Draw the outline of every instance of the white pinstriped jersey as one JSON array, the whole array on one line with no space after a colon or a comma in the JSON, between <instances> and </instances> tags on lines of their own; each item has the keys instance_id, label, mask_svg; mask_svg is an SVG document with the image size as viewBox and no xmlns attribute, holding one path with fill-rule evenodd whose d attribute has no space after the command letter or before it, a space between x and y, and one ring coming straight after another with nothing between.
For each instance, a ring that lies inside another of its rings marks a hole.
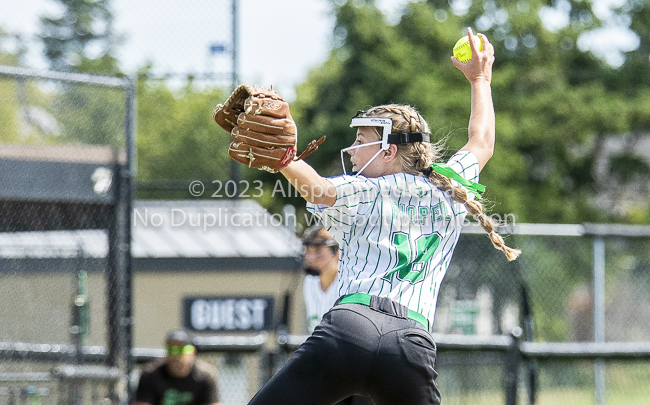
<instances>
[{"instance_id":1,"label":"white pinstriped jersey","mask_svg":"<svg viewBox=\"0 0 650 405\"><path fill-rule=\"evenodd\" d=\"M403 173L399 173L375 178L343 175L327 179L336 187L337 198L333 207L307 203L308 210L319 216L323 224L340 245L340 250L338 296L360 292L389 298L425 316L432 327L440 285L448 267L467 213L465 206L452 200L450 196L440 190L424 177ZM476 157L469 151L460 151L450 158L448 164L465 179L478 183L479 167ZM475 198L468 191L468 198Z\"/></svg>"},{"instance_id":2,"label":"white pinstriped jersey","mask_svg":"<svg viewBox=\"0 0 650 405\"><path fill-rule=\"evenodd\" d=\"M338 274L326 291L322 290L320 276L307 275L304 280L303 285L303 293L306 312L307 330L309 334L313 333L314 329L321 321L324 314L333 307L335 302L339 298L338 291Z\"/></svg>"}]
</instances>

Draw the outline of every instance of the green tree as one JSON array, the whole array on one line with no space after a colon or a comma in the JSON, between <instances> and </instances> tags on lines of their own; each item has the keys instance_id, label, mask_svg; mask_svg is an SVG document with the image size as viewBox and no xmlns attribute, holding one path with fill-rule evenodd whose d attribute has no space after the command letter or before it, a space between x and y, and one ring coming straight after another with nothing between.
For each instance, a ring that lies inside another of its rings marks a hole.
<instances>
[{"instance_id":1,"label":"green tree","mask_svg":"<svg viewBox=\"0 0 650 405\"><path fill-rule=\"evenodd\" d=\"M427 118L438 138L446 136L450 153L466 143L466 129L469 112L469 87L464 78L450 63L451 49L467 25L487 34L496 49L493 86L498 138L496 153L483 174L489 198L496 203L492 212L516 214L518 222L632 221L628 215L601 208L595 203L609 177L595 176L603 162L601 155L607 141L648 130L650 107L646 91L630 92L630 88L617 79L628 66L617 69L578 48L580 36L603 26L588 2L575 0L559 3L554 7L541 0L472 1L464 11L453 7L446 0L407 3L398 24L388 24L374 1L334 3L337 24L334 33L334 45L330 58L298 88L295 115L302 133L310 134L302 143L328 134L328 141L309 160L324 174L340 172L339 150L351 142L353 132L348 127L349 119L357 110L381 103L398 102L414 105ZM612 177L624 182L639 178L638 174L630 174L631 167L643 175L644 163L625 154L608 163ZM565 14L567 25L550 30L540 17L551 13ZM632 27L645 21L647 8L631 0L636 6L626 9L632 16ZM647 58L637 57L641 67L647 66ZM635 220L649 222L648 216Z\"/></svg>"},{"instance_id":2,"label":"green tree","mask_svg":"<svg viewBox=\"0 0 650 405\"><path fill-rule=\"evenodd\" d=\"M619 75L616 76L615 84L621 89L631 94L646 93L650 85L650 6L644 0L628 0L623 5L616 9L616 18L629 22L629 28L639 37L639 44L638 48L627 53L625 63L622 67Z\"/></svg>"},{"instance_id":3,"label":"green tree","mask_svg":"<svg viewBox=\"0 0 650 405\"><path fill-rule=\"evenodd\" d=\"M212 115L216 104L223 101L228 94L222 89L196 86L191 79L181 90L173 90L163 81L155 81L148 79L146 73L142 73L138 84L138 183L146 186L138 190L138 198L192 198L188 190L190 182L194 180L204 181L205 187L204 197L210 197L218 188L217 180L222 186L221 195L225 196L224 185L230 178L230 160L227 153L230 137L213 122Z\"/></svg>"},{"instance_id":4,"label":"green tree","mask_svg":"<svg viewBox=\"0 0 650 405\"><path fill-rule=\"evenodd\" d=\"M453 45L468 25L486 34L495 47L496 59L492 84L498 136L495 155L482 173L482 181L487 187L487 197L494 202L491 212L516 215L517 222L568 223L614 221L649 223L648 198L634 211L615 211L598 204L604 195L623 195L620 189L644 192L634 186L649 177L643 174L648 164L634 154L634 139L650 131L650 98L648 94L650 41L647 30L650 25L650 8L641 0L629 0L617 13L629 17L631 29L641 38L639 49L627 54L625 63L617 69L578 47L581 37L603 26L592 10L592 3L580 0L560 2L533 0L468 1L466 10L453 8L447 0L407 3L397 24L389 24L371 1L335 2L336 22L332 54L322 66L312 71L307 81L299 86L293 110L304 143L327 134L328 140L309 160L321 174L340 174L340 149L352 143L354 131L347 127L355 110L381 103L396 102L414 105L430 123L436 139L446 137L450 154L465 143L469 111L469 84L449 61ZM517 299L512 276L518 272L530 288L539 339L558 340L567 339L566 304L572 290L590 279L591 246L583 241L575 246L560 238L515 237L512 245L527 251L518 261L488 263L488 256L496 254L485 238L482 243L459 244L458 250L473 248L472 254L457 256L451 264L463 270L458 283L473 292L483 284L490 286L495 296L495 309L504 303L503 297ZM552 29L540 18L551 13L566 17L566 24ZM607 145L613 142L625 146L620 154L607 154Z\"/></svg>"},{"instance_id":5,"label":"green tree","mask_svg":"<svg viewBox=\"0 0 650 405\"><path fill-rule=\"evenodd\" d=\"M53 97L39 87L35 81L7 77L0 79L0 93L4 96L0 100L0 118L2 122L2 131L0 135L0 142L7 143L40 144L55 143L58 133L58 128L48 111L48 106L52 104ZM0 49L11 48L3 46L7 41L16 47L15 52L0 51L0 64L11 66L23 66L27 47L21 35L11 34L0 28Z\"/></svg>"},{"instance_id":6,"label":"green tree","mask_svg":"<svg viewBox=\"0 0 650 405\"><path fill-rule=\"evenodd\" d=\"M113 30L113 15L110 8L110 0L53 0L62 6L63 10L62 16L42 16L40 20L41 30L41 39L43 43L45 56L50 61L51 70L64 71L90 72L105 74L119 74L118 61L114 54L118 39Z\"/></svg>"},{"instance_id":7,"label":"green tree","mask_svg":"<svg viewBox=\"0 0 650 405\"><path fill-rule=\"evenodd\" d=\"M41 16L40 21L40 37L44 47L44 51L52 70L88 73L123 77L118 66L118 61L114 54L118 39L113 30L113 17L110 7L110 0L53 0L60 5L63 11L58 16ZM48 110L62 129L58 141L105 145L124 148L125 144L124 114L124 91L77 84L59 84Z\"/></svg>"},{"instance_id":8,"label":"green tree","mask_svg":"<svg viewBox=\"0 0 650 405\"><path fill-rule=\"evenodd\" d=\"M12 96L17 94L16 89L16 82L4 79L0 81L0 94L4 94L0 101L0 118L3 124L2 132L0 132L0 142L10 142L14 140L18 137L20 123L17 102ZM5 65L13 65L17 63L17 55L4 51L4 43L11 39L6 31L0 27L0 64Z\"/></svg>"}]
</instances>

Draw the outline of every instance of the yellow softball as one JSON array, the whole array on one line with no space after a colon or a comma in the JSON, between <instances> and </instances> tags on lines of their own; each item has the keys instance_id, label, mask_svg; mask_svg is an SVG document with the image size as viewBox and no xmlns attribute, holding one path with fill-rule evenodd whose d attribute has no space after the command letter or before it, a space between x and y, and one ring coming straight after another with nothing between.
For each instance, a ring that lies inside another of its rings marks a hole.
<instances>
[{"instance_id":1,"label":"yellow softball","mask_svg":"<svg viewBox=\"0 0 650 405\"><path fill-rule=\"evenodd\" d=\"M453 54L460 62L464 63L469 61L472 57L472 51L469 42L468 36L464 36L458 40L453 49ZM482 52L483 45L482 40L477 36L472 36L475 43L478 41L478 50Z\"/></svg>"}]
</instances>

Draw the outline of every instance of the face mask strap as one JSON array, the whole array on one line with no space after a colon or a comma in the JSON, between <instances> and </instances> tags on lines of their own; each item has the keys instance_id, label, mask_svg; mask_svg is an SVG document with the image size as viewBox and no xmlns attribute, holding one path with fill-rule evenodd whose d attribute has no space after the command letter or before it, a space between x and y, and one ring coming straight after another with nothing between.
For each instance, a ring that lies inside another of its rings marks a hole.
<instances>
[{"instance_id":1,"label":"face mask strap","mask_svg":"<svg viewBox=\"0 0 650 405\"><path fill-rule=\"evenodd\" d=\"M346 152L350 150L355 149L366 146L374 145L382 143L382 141L375 141L373 142L365 143L363 144L355 145L348 147L344 148L340 151L345 152Z\"/></svg>"},{"instance_id":2,"label":"face mask strap","mask_svg":"<svg viewBox=\"0 0 650 405\"><path fill-rule=\"evenodd\" d=\"M373 145L381 142L382 141L379 141L370 143L367 144L357 145L353 147L349 147L341 150L341 158L344 175L347 175L344 159L344 152L348 150L357 148L359 147ZM358 171L354 174L354 176L358 176L383 150L380 148L370 160Z\"/></svg>"},{"instance_id":3,"label":"face mask strap","mask_svg":"<svg viewBox=\"0 0 650 405\"><path fill-rule=\"evenodd\" d=\"M380 149L357 173L354 175L356 176L360 175L363 170L383 151L384 150Z\"/></svg>"},{"instance_id":4,"label":"face mask strap","mask_svg":"<svg viewBox=\"0 0 650 405\"><path fill-rule=\"evenodd\" d=\"M343 170L345 175L347 175L345 164L344 153L350 150L359 148L361 147L374 145L382 143L382 141L374 141L376 142L371 142L369 143L351 146L343 149L341 149L341 159ZM360 171L356 173L359 175ZM365 168L368 165L366 164L367 165L363 167ZM376 157L378 153L374 156ZM381 148L379 152L381 152Z\"/></svg>"}]
</instances>

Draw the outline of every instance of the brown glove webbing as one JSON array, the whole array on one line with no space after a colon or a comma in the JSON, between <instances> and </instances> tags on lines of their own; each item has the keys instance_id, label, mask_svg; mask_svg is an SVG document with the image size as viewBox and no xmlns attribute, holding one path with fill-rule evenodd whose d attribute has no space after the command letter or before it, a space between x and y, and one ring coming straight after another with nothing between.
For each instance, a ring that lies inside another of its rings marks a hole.
<instances>
[{"instance_id":1,"label":"brown glove webbing","mask_svg":"<svg viewBox=\"0 0 650 405\"><path fill-rule=\"evenodd\" d=\"M316 140L312 140L308 145L306 149L297 157L293 160L295 161L303 159L318 149L318 146L324 142L326 138L326 136L322 136L320 139Z\"/></svg>"}]
</instances>

